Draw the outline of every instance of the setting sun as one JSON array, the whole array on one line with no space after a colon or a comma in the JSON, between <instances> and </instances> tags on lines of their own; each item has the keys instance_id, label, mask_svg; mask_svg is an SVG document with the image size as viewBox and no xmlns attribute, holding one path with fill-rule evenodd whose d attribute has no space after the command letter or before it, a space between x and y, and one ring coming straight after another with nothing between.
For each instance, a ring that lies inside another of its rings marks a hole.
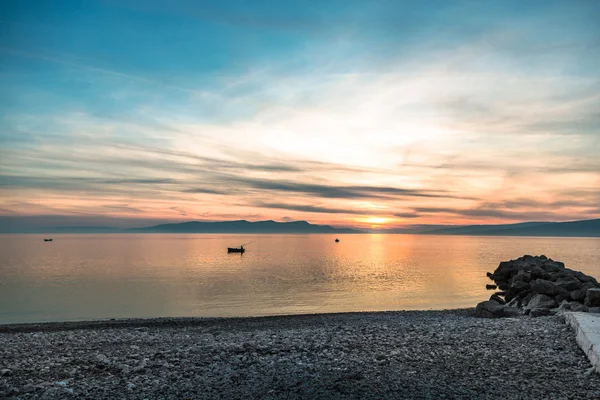
<instances>
[{"instance_id":1,"label":"setting sun","mask_svg":"<svg viewBox=\"0 0 600 400\"><path fill-rule=\"evenodd\" d=\"M366 218L365 222L376 225L385 224L388 220L387 218L381 217L371 217L367 219Z\"/></svg>"}]
</instances>

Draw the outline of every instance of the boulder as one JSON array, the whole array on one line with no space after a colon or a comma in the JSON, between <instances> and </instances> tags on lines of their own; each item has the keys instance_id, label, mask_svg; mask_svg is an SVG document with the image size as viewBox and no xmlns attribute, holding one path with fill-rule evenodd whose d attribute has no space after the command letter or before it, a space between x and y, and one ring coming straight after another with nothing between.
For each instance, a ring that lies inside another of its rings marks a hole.
<instances>
[{"instance_id":1,"label":"boulder","mask_svg":"<svg viewBox=\"0 0 600 400\"><path fill-rule=\"evenodd\" d=\"M504 306L496 301L488 300L489 301L480 302L476 307L476 315L480 317L489 318L498 318L503 316L503 312Z\"/></svg>"},{"instance_id":2,"label":"boulder","mask_svg":"<svg viewBox=\"0 0 600 400\"><path fill-rule=\"evenodd\" d=\"M580 290L575 290L570 293L570 297L573 301L577 301L583 303L586 297L586 295L587 289L578 289Z\"/></svg>"},{"instance_id":3,"label":"boulder","mask_svg":"<svg viewBox=\"0 0 600 400\"><path fill-rule=\"evenodd\" d=\"M531 279L538 279L543 277L545 273L544 272L540 267L536 266L532 268L530 272Z\"/></svg>"},{"instance_id":4,"label":"boulder","mask_svg":"<svg viewBox=\"0 0 600 400\"><path fill-rule=\"evenodd\" d=\"M497 285L490 284L486 284L486 290L493 290L497 289Z\"/></svg>"},{"instance_id":5,"label":"boulder","mask_svg":"<svg viewBox=\"0 0 600 400\"><path fill-rule=\"evenodd\" d=\"M531 283L531 287L533 291L539 294L543 294L551 296L555 296L561 294L567 298L570 294L568 291L558 286L554 283L548 280L542 279L537 279Z\"/></svg>"},{"instance_id":6,"label":"boulder","mask_svg":"<svg viewBox=\"0 0 600 400\"><path fill-rule=\"evenodd\" d=\"M511 285L509 290L516 294L517 293L524 291L530 288L530 284L527 282L520 280L514 281Z\"/></svg>"},{"instance_id":7,"label":"boulder","mask_svg":"<svg viewBox=\"0 0 600 400\"><path fill-rule=\"evenodd\" d=\"M575 302L574 301L571 305L571 311L576 312L586 312L588 311L588 307L582 304Z\"/></svg>"},{"instance_id":8,"label":"boulder","mask_svg":"<svg viewBox=\"0 0 600 400\"><path fill-rule=\"evenodd\" d=\"M506 304L507 307L518 308L522 307L521 306L521 301L519 298L515 298L513 299L507 303Z\"/></svg>"},{"instance_id":9,"label":"boulder","mask_svg":"<svg viewBox=\"0 0 600 400\"><path fill-rule=\"evenodd\" d=\"M565 300L560 303L559 308L566 310L570 310L571 308L571 302Z\"/></svg>"},{"instance_id":10,"label":"boulder","mask_svg":"<svg viewBox=\"0 0 600 400\"><path fill-rule=\"evenodd\" d=\"M589 282L596 284L598 283L596 279L581 272L578 271L574 273L574 277L578 279L579 281L584 283Z\"/></svg>"},{"instance_id":11,"label":"boulder","mask_svg":"<svg viewBox=\"0 0 600 400\"><path fill-rule=\"evenodd\" d=\"M591 313L600 313L600 307L589 307L588 312Z\"/></svg>"},{"instance_id":12,"label":"boulder","mask_svg":"<svg viewBox=\"0 0 600 400\"><path fill-rule=\"evenodd\" d=\"M564 301L570 299L570 296L568 295L562 295L562 294L554 297L554 298L558 304L559 302L559 304Z\"/></svg>"},{"instance_id":13,"label":"boulder","mask_svg":"<svg viewBox=\"0 0 600 400\"><path fill-rule=\"evenodd\" d=\"M513 283L517 281L530 282L531 280L531 273L527 271L521 270L519 270L517 274L512 279Z\"/></svg>"},{"instance_id":14,"label":"boulder","mask_svg":"<svg viewBox=\"0 0 600 400\"><path fill-rule=\"evenodd\" d=\"M530 301L536 294L532 291L530 291L530 292L525 295L525 294L527 292L523 292L519 293L519 298L521 299L521 303L523 307L527 306ZM524 295L524 296L521 297L521 295Z\"/></svg>"},{"instance_id":15,"label":"boulder","mask_svg":"<svg viewBox=\"0 0 600 400\"><path fill-rule=\"evenodd\" d=\"M509 290L507 290L505 295L504 298L505 302L509 302L513 300L516 297L517 293L516 293L509 288Z\"/></svg>"},{"instance_id":16,"label":"boulder","mask_svg":"<svg viewBox=\"0 0 600 400\"><path fill-rule=\"evenodd\" d=\"M570 292L576 290L581 289L582 285L580 281L573 277L565 277L558 279L555 283L556 285Z\"/></svg>"},{"instance_id":17,"label":"boulder","mask_svg":"<svg viewBox=\"0 0 600 400\"><path fill-rule=\"evenodd\" d=\"M505 300L501 298L501 297L496 294L492 294L489 300L492 301L494 301L502 305L505 304Z\"/></svg>"},{"instance_id":18,"label":"boulder","mask_svg":"<svg viewBox=\"0 0 600 400\"><path fill-rule=\"evenodd\" d=\"M550 259L545 261L544 260L543 267L546 269L550 269L559 270L564 268L564 263L563 263L559 261L554 261Z\"/></svg>"},{"instance_id":19,"label":"boulder","mask_svg":"<svg viewBox=\"0 0 600 400\"><path fill-rule=\"evenodd\" d=\"M544 294L535 294L527 304L527 309L542 308L554 308L558 306L556 300Z\"/></svg>"},{"instance_id":20,"label":"boulder","mask_svg":"<svg viewBox=\"0 0 600 400\"><path fill-rule=\"evenodd\" d=\"M587 290L584 304L589 307L596 307L600 306L600 288L593 288Z\"/></svg>"},{"instance_id":21,"label":"boulder","mask_svg":"<svg viewBox=\"0 0 600 400\"><path fill-rule=\"evenodd\" d=\"M554 313L548 308L532 308L529 314L532 317L536 317L552 315Z\"/></svg>"},{"instance_id":22,"label":"boulder","mask_svg":"<svg viewBox=\"0 0 600 400\"><path fill-rule=\"evenodd\" d=\"M516 307L512 307L507 305L503 307L502 313L504 317L513 317L523 315L523 311Z\"/></svg>"}]
</instances>

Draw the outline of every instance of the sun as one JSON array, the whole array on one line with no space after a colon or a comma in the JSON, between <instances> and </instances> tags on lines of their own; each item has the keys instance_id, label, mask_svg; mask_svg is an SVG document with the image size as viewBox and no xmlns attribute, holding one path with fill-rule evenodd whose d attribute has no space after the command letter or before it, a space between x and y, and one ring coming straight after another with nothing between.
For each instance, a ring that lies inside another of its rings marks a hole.
<instances>
[{"instance_id":1,"label":"sun","mask_svg":"<svg viewBox=\"0 0 600 400\"><path fill-rule=\"evenodd\" d=\"M384 224L386 223L388 219L383 217L370 217L365 220L366 223L377 225Z\"/></svg>"}]
</instances>

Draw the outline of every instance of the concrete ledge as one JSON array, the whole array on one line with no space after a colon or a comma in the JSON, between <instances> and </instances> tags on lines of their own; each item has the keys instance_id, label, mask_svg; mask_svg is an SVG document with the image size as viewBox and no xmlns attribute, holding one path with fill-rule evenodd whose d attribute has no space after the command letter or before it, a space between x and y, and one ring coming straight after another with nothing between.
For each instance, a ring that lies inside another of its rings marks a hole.
<instances>
[{"instance_id":1,"label":"concrete ledge","mask_svg":"<svg viewBox=\"0 0 600 400\"><path fill-rule=\"evenodd\" d=\"M595 370L600 373L600 314L595 314L579 312L567 312L565 315L566 322L572 326L576 334L576 339L579 345L587 356Z\"/></svg>"}]
</instances>

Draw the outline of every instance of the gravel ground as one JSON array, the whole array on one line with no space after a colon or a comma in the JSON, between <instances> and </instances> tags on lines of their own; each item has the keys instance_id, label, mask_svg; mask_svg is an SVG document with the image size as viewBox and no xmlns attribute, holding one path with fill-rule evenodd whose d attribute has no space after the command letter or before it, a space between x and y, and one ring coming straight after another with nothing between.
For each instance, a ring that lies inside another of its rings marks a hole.
<instances>
[{"instance_id":1,"label":"gravel ground","mask_svg":"<svg viewBox=\"0 0 600 400\"><path fill-rule=\"evenodd\" d=\"M600 399L600 374L591 373L589 362L577 345L573 332L560 317L480 319L470 310L367 313L224 319L166 319L0 326L0 398L126 398L137 399L170 398L185 399L286 398L485 399Z\"/></svg>"}]
</instances>

